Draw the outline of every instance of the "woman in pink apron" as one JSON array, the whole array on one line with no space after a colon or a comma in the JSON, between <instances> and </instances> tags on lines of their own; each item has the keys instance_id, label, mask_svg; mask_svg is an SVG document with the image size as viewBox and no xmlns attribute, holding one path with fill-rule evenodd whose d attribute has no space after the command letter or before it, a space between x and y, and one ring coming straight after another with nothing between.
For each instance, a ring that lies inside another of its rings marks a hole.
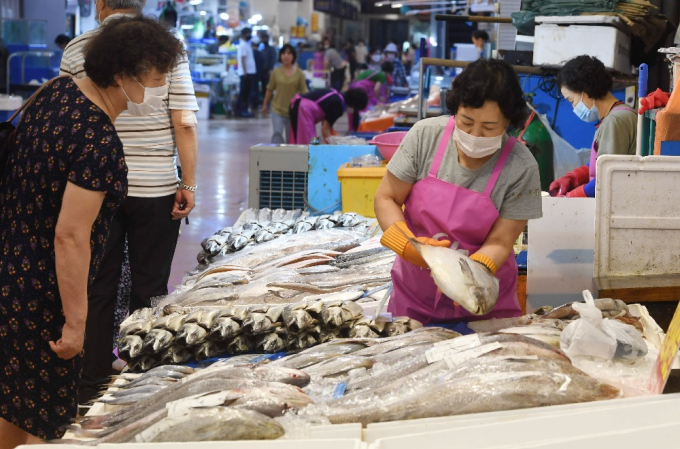
<instances>
[{"instance_id":1,"label":"woman in pink apron","mask_svg":"<svg viewBox=\"0 0 680 449\"><path fill-rule=\"evenodd\" d=\"M360 89L366 92L368 99L366 110L381 103L387 103L389 99L389 87L392 83L391 73L394 67L391 62L384 62L382 65L382 70L376 70L368 69L358 74L356 81L351 83L350 88ZM350 131L354 131L358 130L360 112L364 110L355 112L348 112L349 127Z\"/></svg>"},{"instance_id":2,"label":"woman in pink apron","mask_svg":"<svg viewBox=\"0 0 680 449\"><path fill-rule=\"evenodd\" d=\"M611 92L613 80L603 63L596 58L588 56L580 56L567 62L560 71L557 78L562 94L574 106L574 113L582 120L589 123L598 122L591 150L590 162L570 172L554 181L550 186L549 191L552 196L581 197L595 197L596 158L603 154L636 155L637 112L617 99Z\"/></svg>"},{"instance_id":3,"label":"woman in pink apron","mask_svg":"<svg viewBox=\"0 0 680 449\"><path fill-rule=\"evenodd\" d=\"M512 66L499 60L480 60L471 64L462 74L455 78L447 95L447 108L456 112L454 116L421 120L412 128L387 166L388 170L376 194L375 205L376 216L384 232L381 242L399 255L392 269L393 291L388 310L394 315L411 317L427 324L519 316L521 312L516 292L517 266L514 258L513 245L529 219L541 218L540 180L537 163L527 148L506 134L507 127L521 125L525 116L525 104L522 91ZM422 243L438 246L449 246L455 241L460 249L468 250L472 260L484 265L499 278L500 289L498 301L494 309L486 315L476 316L469 313L442 294L432 280L427 265L404 235L404 232Z\"/></svg>"},{"instance_id":4,"label":"woman in pink apron","mask_svg":"<svg viewBox=\"0 0 680 449\"><path fill-rule=\"evenodd\" d=\"M344 114L345 110L351 111L365 109L367 102L367 97L365 91L358 89L350 89L342 94L333 89L318 89L302 95L296 94L292 99L289 113L291 128L289 135L291 144L309 144L312 138L317 137L316 125L322 121L322 135L325 141L334 133L333 124Z\"/></svg>"}]
</instances>

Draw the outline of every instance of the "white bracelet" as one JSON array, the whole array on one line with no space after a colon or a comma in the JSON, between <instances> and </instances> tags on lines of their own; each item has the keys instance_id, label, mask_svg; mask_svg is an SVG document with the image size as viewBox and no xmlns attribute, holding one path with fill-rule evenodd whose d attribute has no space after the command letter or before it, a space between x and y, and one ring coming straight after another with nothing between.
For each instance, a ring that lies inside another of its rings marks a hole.
<instances>
[{"instance_id":1,"label":"white bracelet","mask_svg":"<svg viewBox=\"0 0 680 449\"><path fill-rule=\"evenodd\" d=\"M192 186L187 185L182 182L180 182L178 186L178 188L194 192L197 190L197 186L196 185Z\"/></svg>"}]
</instances>

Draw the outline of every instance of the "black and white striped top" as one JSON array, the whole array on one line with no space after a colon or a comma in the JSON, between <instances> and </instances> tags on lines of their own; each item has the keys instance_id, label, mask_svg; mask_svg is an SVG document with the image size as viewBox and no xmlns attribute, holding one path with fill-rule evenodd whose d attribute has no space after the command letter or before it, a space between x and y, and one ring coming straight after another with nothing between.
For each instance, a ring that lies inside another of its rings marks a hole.
<instances>
[{"instance_id":1,"label":"black and white striped top","mask_svg":"<svg viewBox=\"0 0 680 449\"><path fill-rule=\"evenodd\" d=\"M132 116L124 112L119 115L114 124L119 137L123 143L125 157L128 168L128 196L137 197L159 197L174 194L177 188L176 153L175 133L169 110L184 110L197 111L198 107L191 78L188 60L184 57L168 75L169 97L164 107L147 116L141 117ZM88 40L99 30L95 29L72 40L64 51L59 72L63 75L69 75L79 78L85 78L83 50ZM104 23L112 18L120 15L116 14L105 19Z\"/></svg>"}]
</instances>

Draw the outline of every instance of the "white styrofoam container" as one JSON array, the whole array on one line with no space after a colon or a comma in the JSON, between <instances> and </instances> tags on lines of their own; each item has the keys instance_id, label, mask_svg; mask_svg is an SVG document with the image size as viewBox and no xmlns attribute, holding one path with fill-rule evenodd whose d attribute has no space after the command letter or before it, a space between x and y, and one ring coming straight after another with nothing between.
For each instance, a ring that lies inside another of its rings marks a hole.
<instances>
[{"instance_id":1,"label":"white styrofoam container","mask_svg":"<svg viewBox=\"0 0 680 449\"><path fill-rule=\"evenodd\" d=\"M197 120L208 120L210 117L210 99L205 97L196 97L199 109L196 113Z\"/></svg>"},{"instance_id":2,"label":"white styrofoam container","mask_svg":"<svg viewBox=\"0 0 680 449\"><path fill-rule=\"evenodd\" d=\"M596 209L595 234L594 277L662 275L680 273L680 205L677 192L680 188L680 158L673 156L630 156L604 155L597 158Z\"/></svg>"},{"instance_id":3,"label":"white styrofoam container","mask_svg":"<svg viewBox=\"0 0 680 449\"><path fill-rule=\"evenodd\" d=\"M23 103L23 99L21 96L13 95L0 94L0 111L15 111L20 108Z\"/></svg>"},{"instance_id":4,"label":"white styrofoam container","mask_svg":"<svg viewBox=\"0 0 680 449\"><path fill-rule=\"evenodd\" d=\"M674 394L671 399L655 396L630 400L627 405L624 400L607 401L612 407L590 409L586 407L571 413L535 414L528 418L513 420L504 420L493 423L450 429L434 432L410 434L406 435L400 434L376 440L370 447L374 449L411 449L415 447L448 447L454 440L456 446L471 449L513 448L518 446L564 439L577 435L584 437L592 436L608 432L617 432L631 431L651 426L677 425L680 420L680 395ZM545 408L548 413L553 408Z\"/></svg>"},{"instance_id":5,"label":"white styrofoam container","mask_svg":"<svg viewBox=\"0 0 680 449\"><path fill-rule=\"evenodd\" d=\"M365 446L360 439L322 439L294 440L238 441L187 442L167 443L131 443L109 444L101 444L95 447L110 449L185 449L189 448L206 449L317 449L321 448L326 449L361 449ZM46 445L33 445L19 446L19 448L27 449L54 448L54 444ZM84 446L78 445L59 445L59 448L81 448Z\"/></svg>"},{"instance_id":6,"label":"white styrofoam container","mask_svg":"<svg viewBox=\"0 0 680 449\"><path fill-rule=\"evenodd\" d=\"M654 425L641 428L619 430L612 432L602 428L602 432L594 435L580 436L563 435L551 441L515 445L511 449L571 449L576 448L580 449L627 448L672 447L676 445L678 435L680 431L680 423L669 423L671 424ZM506 445L488 449L506 449Z\"/></svg>"},{"instance_id":7,"label":"white styrofoam container","mask_svg":"<svg viewBox=\"0 0 680 449\"><path fill-rule=\"evenodd\" d=\"M588 55L598 58L607 67L629 75L632 71L630 62L631 46L631 36L612 26L542 24L535 27L535 40L533 58L533 64L537 66L560 66L569 60L581 55Z\"/></svg>"},{"instance_id":8,"label":"white styrofoam container","mask_svg":"<svg viewBox=\"0 0 680 449\"><path fill-rule=\"evenodd\" d=\"M569 302L582 300L582 290L592 290L595 213L595 200L591 198L564 198L542 197L543 218L529 221L529 232L530 238L528 254L527 277L527 310L531 311L538 307L549 305L555 307Z\"/></svg>"},{"instance_id":9,"label":"white styrofoam container","mask_svg":"<svg viewBox=\"0 0 680 449\"><path fill-rule=\"evenodd\" d=\"M612 410L620 408L633 408L641 406L651 406L664 402L672 402L676 404L680 402L680 394L672 394L659 396L631 398L556 406L504 411L434 418L428 418L415 420L369 424L363 433L363 440L371 445L379 439L419 433L425 433L517 421L551 417L558 419L572 414L589 413L598 410Z\"/></svg>"}]
</instances>

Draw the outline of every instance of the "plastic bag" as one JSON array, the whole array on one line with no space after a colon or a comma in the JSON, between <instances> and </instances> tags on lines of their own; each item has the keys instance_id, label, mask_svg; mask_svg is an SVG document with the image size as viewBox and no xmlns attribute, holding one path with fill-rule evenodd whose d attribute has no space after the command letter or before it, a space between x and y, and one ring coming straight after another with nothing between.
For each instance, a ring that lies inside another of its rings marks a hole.
<instances>
[{"instance_id":1,"label":"plastic bag","mask_svg":"<svg viewBox=\"0 0 680 449\"><path fill-rule=\"evenodd\" d=\"M601 310L597 308L590 292L586 290L583 294L585 303L574 303L572 307L580 314L581 318L571 323L563 330L560 340L560 346L567 356L572 357L583 355L609 360L616 358L632 361L645 356L647 352L647 345L638 331L632 326L613 319L603 319Z\"/></svg>"},{"instance_id":2,"label":"plastic bag","mask_svg":"<svg viewBox=\"0 0 680 449\"><path fill-rule=\"evenodd\" d=\"M367 154L362 156L354 157L350 158L350 167L366 167L381 166L382 163L379 157L373 154Z\"/></svg>"},{"instance_id":3,"label":"plastic bag","mask_svg":"<svg viewBox=\"0 0 680 449\"><path fill-rule=\"evenodd\" d=\"M616 341L616 351L613 357L628 360L636 360L645 356L648 351L647 345L640 332L630 325L614 319L603 319L601 326L602 330Z\"/></svg>"},{"instance_id":4,"label":"plastic bag","mask_svg":"<svg viewBox=\"0 0 680 449\"><path fill-rule=\"evenodd\" d=\"M573 308L580 314L581 318L571 323L564 329L560 338L560 347L569 358L580 355L591 356L611 360L614 356L616 352L616 340L603 332L600 328L603 318L600 310L595 306L593 298L589 291L584 291L583 295L586 303L574 303Z\"/></svg>"},{"instance_id":5,"label":"plastic bag","mask_svg":"<svg viewBox=\"0 0 680 449\"><path fill-rule=\"evenodd\" d=\"M583 165L585 160L590 156L590 149L585 149L577 150L553 130L545 116L536 111L538 116L550 134L554 148L554 153L553 162L555 179L563 176L567 173Z\"/></svg>"}]
</instances>

